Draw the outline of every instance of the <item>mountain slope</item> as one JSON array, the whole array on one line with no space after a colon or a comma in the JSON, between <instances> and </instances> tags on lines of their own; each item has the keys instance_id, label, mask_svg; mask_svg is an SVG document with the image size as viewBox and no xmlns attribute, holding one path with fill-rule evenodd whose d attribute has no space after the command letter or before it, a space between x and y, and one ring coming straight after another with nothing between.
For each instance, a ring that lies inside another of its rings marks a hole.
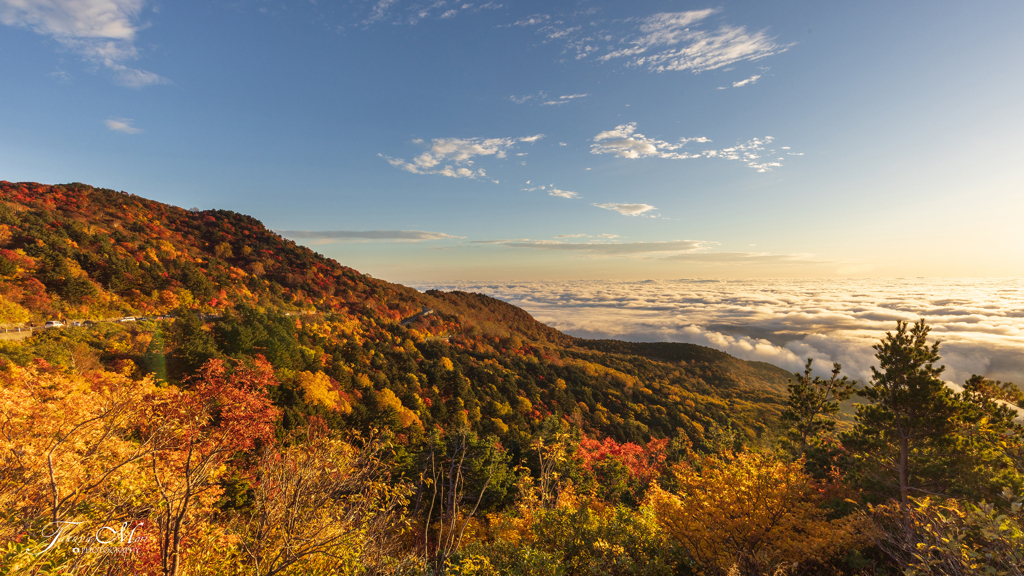
<instances>
[{"instance_id":1,"label":"mountain slope","mask_svg":"<svg viewBox=\"0 0 1024 576\"><path fill-rule=\"evenodd\" d=\"M284 427L302 426L315 417L334 427L386 427L414 436L436 427L466 426L519 446L549 417L571 421L591 434L632 441L681 436L700 446L716 430L732 429L751 439L771 428L781 410L787 373L769 365L742 361L709 348L679 344L646 344L576 339L542 324L517 307L480 294L415 290L364 275L269 231L256 219L226 210L190 211L120 192L76 184L56 186L0 181L0 323L15 324L54 318L95 319L176 313L177 320L126 325L107 323L37 334L24 345L0 345L0 356L22 364L35 355L77 371L104 366L179 382L210 357L244 362L260 354L271 361L280 384L274 401L285 410Z\"/></svg>"}]
</instances>

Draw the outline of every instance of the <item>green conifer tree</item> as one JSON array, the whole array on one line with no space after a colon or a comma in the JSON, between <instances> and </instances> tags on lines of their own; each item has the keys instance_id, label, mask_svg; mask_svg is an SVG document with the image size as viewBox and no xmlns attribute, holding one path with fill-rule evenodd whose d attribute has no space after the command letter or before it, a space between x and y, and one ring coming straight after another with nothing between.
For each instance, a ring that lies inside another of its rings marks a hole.
<instances>
[{"instance_id":1,"label":"green conifer tree","mask_svg":"<svg viewBox=\"0 0 1024 576\"><path fill-rule=\"evenodd\" d=\"M927 343L929 328L922 319L911 327L904 321L898 321L896 333L887 332L885 338L874 346L879 365L872 368L871 384L857 393L872 403L857 406L857 427L845 438L844 444L855 452L863 479L881 482L884 492L897 492L901 503L906 507L910 495L944 494L947 486L941 464L944 454L948 454L954 445L963 403L939 378L945 367L935 365L940 359L938 342Z\"/></svg>"},{"instance_id":2,"label":"green conifer tree","mask_svg":"<svg viewBox=\"0 0 1024 576\"><path fill-rule=\"evenodd\" d=\"M845 376L840 377L841 367L840 363L833 363L833 369L829 380L811 376L813 360L809 358L806 363L804 373L795 373L788 386L787 409L781 414L781 421L790 426L786 436L791 448L797 456L805 454L809 447L820 444L826 437L834 432L841 402L848 400L852 395L856 382Z\"/></svg>"}]
</instances>

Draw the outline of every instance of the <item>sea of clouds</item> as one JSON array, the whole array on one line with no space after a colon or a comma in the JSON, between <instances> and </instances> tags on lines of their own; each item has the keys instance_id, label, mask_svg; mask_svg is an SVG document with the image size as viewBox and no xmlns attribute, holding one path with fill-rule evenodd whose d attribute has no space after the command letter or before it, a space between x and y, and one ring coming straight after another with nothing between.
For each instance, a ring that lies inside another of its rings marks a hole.
<instances>
[{"instance_id":1,"label":"sea of clouds","mask_svg":"<svg viewBox=\"0 0 1024 576\"><path fill-rule=\"evenodd\" d=\"M911 322L924 318L932 328L931 336L939 341L945 380L961 384L974 373L1024 386L1024 279L893 279L566 281L431 284L411 283L418 289L460 290L487 294L523 308L540 321L576 337L696 343L722 350L742 359L765 361L792 371L801 371L806 358L814 358L817 371L824 375L835 361L842 364L844 373L866 384L870 378L870 368L875 362L873 346L902 319Z\"/></svg>"}]
</instances>

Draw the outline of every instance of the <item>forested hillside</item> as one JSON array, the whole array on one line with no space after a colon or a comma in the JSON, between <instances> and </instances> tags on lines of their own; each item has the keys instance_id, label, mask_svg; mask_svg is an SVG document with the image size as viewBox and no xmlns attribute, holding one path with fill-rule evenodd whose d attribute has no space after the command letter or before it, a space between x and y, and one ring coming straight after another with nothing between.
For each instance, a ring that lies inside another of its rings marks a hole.
<instances>
[{"instance_id":1,"label":"forested hillside","mask_svg":"<svg viewBox=\"0 0 1024 576\"><path fill-rule=\"evenodd\" d=\"M930 574L927 562L970 562L1003 571L1021 550L1019 493L1024 488L1022 434L1005 402L1021 403L1019 388L977 377L957 396L943 387L926 345L927 329L900 325L874 383L860 392L875 403L860 409L856 426L840 434L834 416L856 387L839 375L823 380L694 345L583 340L562 334L507 303L479 294L415 290L366 276L271 232L253 218L225 210L188 210L81 184L54 186L0 181L0 324L11 329L62 319L66 325L36 330L26 340L0 340L0 574L758 574ZM932 506L912 499L928 494L965 499ZM912 556L920 543L938 548L922 561ZM934 515L962 520L935 528ZM916 417L910 428L892 413Z\"/></svg>"},{"instance_id":2,"label":"forested hillside","mask_svg":"<svg viewBox=\"0 0 1024 576\"><path fill-rule=\"evenodd\" d=\"M32 343L52 351L50 361L67 365L72 349L105 367L132 362L136 378L152 372L163 381L180 382L208 359L267 357L285 388L301 387L299 374L308 374L351 406L351 411L325 410L302 393L288 394L286 426L304 425L307 414L320 414L343 428L388 424L387 413L415 414L422 430L454 421L510 440L523 441L545 417L574 418L592 433L632 441L676 437L683 429L700 442L704 428L735 428L747 437L758 436L778 418L786 373L780 370L758 379L750 364L702 347L681 345L671 358L648 359L641 348L611 355L537 322L522 310L481 294L420 292L366 276L274 234L253 218L224 210L190 211L123 193L78 184L51 186L0 182L0 295L6 323L60 319L91 320L172 315L179 319L67 329L38 335Z\"/></svg>"}]
</instances>

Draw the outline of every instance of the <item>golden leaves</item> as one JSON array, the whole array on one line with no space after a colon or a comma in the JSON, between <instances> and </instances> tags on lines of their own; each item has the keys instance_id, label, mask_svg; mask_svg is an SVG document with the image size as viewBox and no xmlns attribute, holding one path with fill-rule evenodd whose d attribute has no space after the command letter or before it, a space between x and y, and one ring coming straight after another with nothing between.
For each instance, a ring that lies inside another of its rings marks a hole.
<instances>
[{"instance_id":1,"label":"golden leaves","mask_svg":"<svg viewBox=\"0 0 1024 576\"><path fill-rule=\"evenodd\" d=\"M862 519L857 516L831 521L826 520L816 501L818 492L814 481L804 472L802 462L785 462L770 454L742 453L706 457L691 465L676 469L678 492L674 494L655 488L650 498L664 529L689 549L694 558L707 568L707 573L723 573L736 563L763 571L788 563L827 559L852 547L864 538L856 536Z\"/></svg>"}]
</instances>

